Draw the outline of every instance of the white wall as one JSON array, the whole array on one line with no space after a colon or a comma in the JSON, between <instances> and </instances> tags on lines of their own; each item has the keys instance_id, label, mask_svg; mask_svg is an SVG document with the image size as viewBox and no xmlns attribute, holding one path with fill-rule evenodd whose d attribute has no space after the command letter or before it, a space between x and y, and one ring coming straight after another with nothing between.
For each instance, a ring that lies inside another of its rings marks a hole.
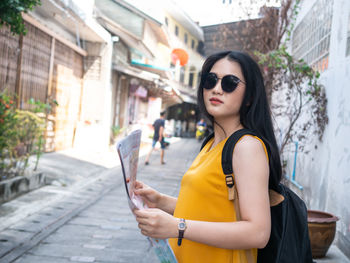
<instances>
[{"instance_id":1,"label":"white wall","mask_svg":"<svg viewBox=\"0 0 350 263\"><path fill-rule=\"evenodd\" d=\"M331 37L330 42L330 48L329 65L328 69L321 74L320 82L325 85L328 102L328 111L329 123L324 133L323 142L315 141L309 145L311 151L307 154L299 154L297 164L296 179L305 189L297 192L306 200L309 209L317 209L326 211L341 217L337 224L337 230L336 241L341 250L350 258L350 164L350 56L345 56L347 36L347 31L350 8L350 1L346 0L334 0ZM297 25L317 0L304 0L302 4L297 23Z\"/></svg>"}]
</instances>

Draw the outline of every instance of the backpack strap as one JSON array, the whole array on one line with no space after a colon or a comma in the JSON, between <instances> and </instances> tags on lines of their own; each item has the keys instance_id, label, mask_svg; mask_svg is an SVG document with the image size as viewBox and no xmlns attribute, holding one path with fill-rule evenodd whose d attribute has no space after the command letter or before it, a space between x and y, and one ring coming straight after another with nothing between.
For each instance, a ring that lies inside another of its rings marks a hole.
<instances>
[{"instance_id":1,"label":"backpack strap","mask_svg":"<svg viewBox=\"0 0 350 263\"><path fill-rule=\"evenodd\" d=\"M247 135L251 135L256 136L255 133L247 129L240 129L231 135L227 140L223 148L221 162L223 171L226 176L225 178L227 187L228 187L228 196L229 200L234 200L235 198L235 194L236 190L234 186L235 185L233 176L232 157L234 148L236 144L241 138L242 136Z\"/></svg>"},{"instance_id":2,"label":"backpack strap","mask_svg":"<svg viewBox=\"0 0 350 263\"><path fill-rule=\"evenodd\" d=\"M225 144L222 153L222 158L221 162L223 171L226 176L226 184L228 188L229 194L229 200L235 200L235 191L237 192L234 186L233 170L232 163L232 157L234 148L236 144L244 135L248 135L257 136L254 132L248 129L241 129L232 134L228 139ZM275 206L279 204L284 200L284 196L277 192L271 189L269 189L270 206Z\"/></svg>"},{"instance_id":3,"label":"backpack strap","mask_svg":"<svg viewBox=\"0 0 350 263\"><path fill-rule=\"evenodd\" d=\"M231 135L226 142L223 148L222 155L222 161L221 159L222 167L223 171L225 175L233 174L232 161L232 157L234 148L236 144L241 138L241 137L245 135L249 135L256 136L256 134L250 130L248 129L240 129Z\"/></svg>"},{"instance_id":4,"label":"backpack strap","mask_svg":"<svg viewBox=\"0 0 350 263\"><path fill-rule=\"evenodd\" d=\"M212 133L208 135L204 140L201 146L200 150L202 150L204 147L209 141L211 139L214 137L214 133Z\"/></svg>"},{"instance_id":5,"label":"backpack strap","mask_svg":"<svg viewBox=\"0 0 350 263\"><path fill-rule=\"evenodd\" d=\"M257 136L254 132L248 129L241 129L232 134L227 140L224 146L222 153L222 159L221 161L222 165L222 169L226 177L225 178L228 189L229 200L233 200L236 214L236 220L241 221L240 209L239 205L238 194L235 183L234 182L233 173L232 160L234 148L236 144L244 135L248 135ZM269 191L270 206L274 206L279 204L284 200L284 196L278 193L271 189ZM255 261L251 250L245 250L246 259L248 263L254 263Z\"/></svg>"},{"instance_id":6,"label":"backpack strap","mask_svg":"<svg viewBox=\"0 0 350 263\"><path fill-rule=\"evenodd\" d=\"M232 161L233 151L236 144L244 135L251 135L256 136L255 133L247 129L241 129L232 134L228 139L225 144L222 152L222 156L221 160L222 166L223 171L226 176L225 178L228 189L229 200L233 200L236 214L236 220L241 221L240 209L239 205L238 196L237 190L234 182L233 173ZM245 252L245 256L248 263L254 263L255 261L251 250L247 249ZM244 262L243 260L242 258L242 262Z\"/></svg>"}]
</instances>

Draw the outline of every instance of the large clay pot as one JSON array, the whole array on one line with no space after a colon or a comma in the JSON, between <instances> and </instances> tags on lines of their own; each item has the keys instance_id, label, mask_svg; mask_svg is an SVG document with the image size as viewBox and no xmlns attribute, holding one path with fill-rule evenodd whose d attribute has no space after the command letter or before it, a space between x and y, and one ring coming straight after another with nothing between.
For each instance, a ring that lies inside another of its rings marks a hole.
<instances>
[{"instance_id":1,"label":"large clay pot","mask_svg":"<svg viewBox=\"0 0 350 263\"><path fill-rule=\"evenodd\" d=\"M309 234L311 245L313 258L321 258L325 256L330 246L334 239L336 230L336 222L340 219L332 214L321 211L313 210L308 210L308 222Z\"/></svg>"}]
</instances>

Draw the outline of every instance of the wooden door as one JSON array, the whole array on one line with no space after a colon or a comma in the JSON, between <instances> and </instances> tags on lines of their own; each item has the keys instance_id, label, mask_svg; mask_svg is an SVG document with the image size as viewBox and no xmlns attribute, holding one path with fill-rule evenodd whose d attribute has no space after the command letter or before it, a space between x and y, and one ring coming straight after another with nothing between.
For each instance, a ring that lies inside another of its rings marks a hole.
<instances>
[{"instance_id":1,"label":"wooden door","mask_svg":"<svg viewBox=\"0 0 350 263\"><path fill-rule=\"evenodd\" d=\"M53 77L53 95L59 104L54 110L54 126L55 136L54 140L55 146L55 151L69 148L73 146L74 139L77 123L80 117L80 113L82 90L83 64L83 57L57 40L55 54L55 63Z\"/></svg>"}]
</instances>

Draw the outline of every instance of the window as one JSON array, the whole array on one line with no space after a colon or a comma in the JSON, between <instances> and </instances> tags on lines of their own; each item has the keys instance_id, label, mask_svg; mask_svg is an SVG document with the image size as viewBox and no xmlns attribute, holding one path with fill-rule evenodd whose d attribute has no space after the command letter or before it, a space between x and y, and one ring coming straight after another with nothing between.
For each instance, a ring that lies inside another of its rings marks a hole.
<instances>
[{"instance_id":1,"label":"window","mask_svg":"<svg viewBox=\"0 0 350 263\"><path fill-rule=\"evenodd\" d=\"M195 42L192 38L191 44L191 48L194 49L195 47Z\"/></svg>"},{"instance_id":2,"label":"window","mask_svg":"<svg viewBox=\"0 0 350 263\"><path fill-rule=\"evenodd\" d=\"M178 36L179 34L179 29L177 25L175 25L175 35Z\"/></svg>"},{"instance_id":3,"label":"window","mask_svg":"<svg viewBox=\"0 0 350 263\"><path fill-rule=\"evenodd\" d=\"M186 32L184 35L184 41L187 45L188 40L188 36Z\"/></svg>"},{"instance_id":4,"label":"window","mask_svg":"<svg viewBox=\"0 0 350 263\"><path fill-rule=\"evenodd\" d=\"M193 87L194 75L194 74L192 71L189 75L189 81L188 85L191 87Z\"/></svg>"},{"instance_id":5,"label":"window","mask_svg":"<svg viewBox=\"0 0 350 263\"><path fill-rule=\"evenodd\" d=\"M316 70L322 72L328 68L329 47L331 31L333 7L333 0L318 0L295 29L293 33L292 44L293 55L298 59L302 59Z\"/></svg>"},{"instance_id":6,"label":"window","mask_svg":"<svg viewBox=\"0 0 350 263\"><path fill-rule=\"evenodd\" d=\"M350 13L349 11L348 21L347 38L346 52L346 56L349 56L350 54Z\"/></svg>"},{"instance_id":7,"label":"window","mask_svg":"<svg viewBox=\"0 0 350 263\"><path fill-rule=\"evenodd\" d=\"M184 83L185 75L185 69L186 68L182 67L180 69L180 82L183 83Z\"/></svg>"},{"instance_id":8,"label":"window","mask_svg":"<svg viewBox=\"0 0 350 263\"><path fill-rule=\"evenodd\" d=\"M168 25L168 19L169 18L165 17L165 23L167 27Z\"/></svg>"}]
</instances>

